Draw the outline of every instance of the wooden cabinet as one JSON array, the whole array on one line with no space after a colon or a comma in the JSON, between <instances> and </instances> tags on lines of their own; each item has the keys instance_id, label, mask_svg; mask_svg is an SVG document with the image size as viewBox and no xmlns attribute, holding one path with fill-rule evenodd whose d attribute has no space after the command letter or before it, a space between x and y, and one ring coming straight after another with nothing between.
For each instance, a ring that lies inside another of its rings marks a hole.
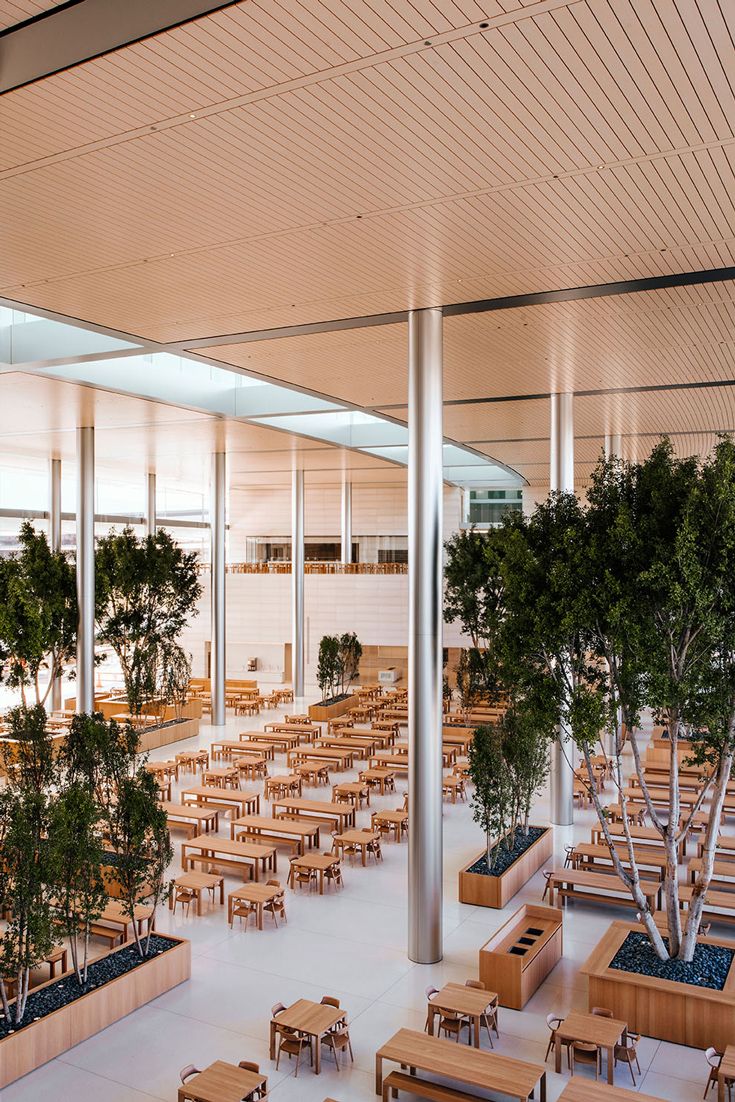
<instances>
[{"instance_id":1,"label":"wooden cabinet","mask_svg":"<svg viewBox=\"0 0 735 1102\"><path fill-rule=\"evenodd\" d=\"M493 936L479 951L479 976L486 988L498 993L500 1005L520 1011L561 958L563 950L563 915L560 909L538 905L525 904Z\"/></svg>"}]
</instances>

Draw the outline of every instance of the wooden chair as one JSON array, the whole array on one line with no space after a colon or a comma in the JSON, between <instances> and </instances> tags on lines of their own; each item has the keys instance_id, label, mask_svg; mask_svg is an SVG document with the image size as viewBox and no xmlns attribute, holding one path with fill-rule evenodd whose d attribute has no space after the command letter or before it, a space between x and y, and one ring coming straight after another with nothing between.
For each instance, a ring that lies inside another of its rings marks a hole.
<instances>
[{"instance_id":1,"label":"wooden chair","mask_svg":"<svg viewBox=\"0 0 735 1102\"><path fill-rule=\"evenodd\" d=\"M301 887L308 885L310 891L317 886L317 869L299 867L293 863L296 858L291 858L291 882L294 887L298 884Z\"/></svg>"},{"instance_id":2,"label":"wooden chair","mask_svg":"<svg viewBox=\"0 0 735 1102\"><path fill-rule=\"evenodd\" d=\"M343 1021L339 1026L329 1031L322 1037L321 1042L324 1046L331 1049L334 1055L337 1071L340 1067L338 1053L345 1050L349 1051L350 1059L354 1064L354 1059L349 1032L346 1022ZM322 1002L326 1001L322 998Z\"/></svg>"},{"instance_id":3,"label":"wooden chair","mask_svg":"<svg viewBox=\"0 0 735 1102\"><path fill-rule=\"evenodd\" d=\"M272 900L264 904L264 910L269 912L272 916L277 929L278 923L277 916L280 915L284 922L287 922L285 903L285 890L282 889ZM266 882L266 886L277 887L281 889L280 881L272 879Z\"/></svg>"},{"instance_id":4,"label":"wooden chair","mask_svg":"<svg viewBox=\"0 0 735 1102\"><path fill-rule=\"evenodd\" d=\"M177 904L181 904L183 909L188 917L191 905L196 899L196 894L194 890L187 887L179 886L174 883L174 898L172 912L175 916Z\"/></svg>"},{"instance_id":5,"label":"wooden chair","mask_svg":"<svg viewBox=\"0 0 735 1102\"><path fill-rule=\"evenodd\" d=\"M496 995L493 1000L489 1002L483 1013L481 1020L481 1025L484 1023L492 1049L494 1046L491 1033L491 1027L495 1030L496 1035L499 1036L498 1021L498 996ZM473 979L465 980L465 986L471 988L481 990L486 990L485 985L482 981Z\"/></svg>"},{"instance_id":6,"label":"wooden chair","mask_svg":"<svg viewBox=\"0 0 735 1102\"><path fill-rule=\"evenodd\" d=\"M637 1055L637 1045L640 1040L640 1035L631 1032L627 1032L625 1044L617 1044L614 1048L614 1064L617 1065L618 1061L625 1062L629 1068L634 1086L637 1086L635 1075L633 1071L633 1063L641 1076L641 1071Z\"/></svg>"},{"instance_id":7,"label":"wooden chair","mask_svg":"<svg viewBox=\"0 0 735 1102\"><path fill-rule=\"evenodd\" d=\"M196 1075L201 1074L201 1070L191 1063L180 1070L180 1080L183 1085L191 1078Z\"/></svg>"},{"instance_id":8,"label":"wooden chair","mask_svg":"<svg viewBox=\"0 0 735 1102\"><path fill-rule=\"evenodd\" d=\"M377 838L373 836L374 832L368 828L365 828L364 833L370 835L371 837L366 843L365 847L368 854L372 854L377 864L378 862L383 860L382 850L379 837Z\"/></svg>"},{"instance_id":9,"label":"wooden chair","mask_svg":"<svg viewBox=\"0 0 735 1102\"><path fill-rule=\"evenodd\" d=\"M308 1047L310 1063L313 1067L313 1047L311 1038L284 1027L279 1027L276 1021L276 1035L278 1043L276 1063L276 1070L278 1070L281 1052L285 1052L289 1057L296 1056L295 1078L297 1076L302 1052L305 1045ZM281 1003L281 1010L286 1009Z\"/></svg>"},{"instance_id":10,"label":"wooden chair","mask_svg":"<svg viewBox=\"0 0 735 1102\"><path fill-rule=\"evenodd\" d=\"M430 1002L436 994L438 994L439 989L431 985L425 989L425 998ZM424 1031L428 1033L429 1027L429 1015L428 1010L424 1026Z\"/></svg>"},{"instance_id":11,"label":"wooden chair","mask_svg":"<svg viewBox=\"0 0 735 1102\"><path fill-rule=\"evenodd\" d=\"M612 1010L606 1008L598 1007L593 1007L590 1014L597 1016L607 1018L613 1018L614 1016Z\"/></svg>"},{"instance_id":12,"label":"wooden chair","mask_svg":"<svg viewBox=\"0 0 735 1102\"><path fill-rule=\"evenodd\" d=\"M709 1047L705 1052L705 1056L710 1067L709 1076L705 1088L703 1098L706 1099L711 1087L718 1085L718 1072L723 1054L713 1047ZM728 1097L728 1102L731 1102L732 1098L733 1080L726 1080L726 1085Z\"/></svg>"},{"instance_id":13,"label":"wooden chair","mask_svg":"<svg viewBox=\"0 0 735 1102\"><path fill-rule=\"evenodd\" d=\"M331 882L335 888L343 888L343 882L341 866L338 860L335 860L334 864L327 868L324 873L325 879L329 885ZM330 856L334 855L330 851L326 851L323 856Z\"/></svg>"},{"instance_id":14,"label":"wooden chair","mask_svg":"<svg viewBox=\"0 0 735 1102\"><path fill-rule=\"evenodd\" d=\"M573 1077L576 1065L581 1064L593 1065L595 1069L595 1080L597 1081L601 1072L601 1053L599 1047L595 1045L572 1040L570 1047L570 1072Z\"/></svg>"},{"instance_id":15,"label":"wooden chair","mask_svg":"<svg viewBox=\"0 0 735 1102\"><path fill-rule=\"evenodd\" d=\"M255 1100L264 1099L267 1097L267 1085L263 1085L244 1096L243 1102L255 1102ZM238 1067L246 1071L252 1072L256 1074L260 1074L260 1068L258 1063L250 1061L239 1061Z\"/></svg>"},{"instance_id":16,"label":"wooden chair","mask_svg":"<svg viewBox=\"0 0 735 1102\"><path fill-rule=\"evenodd\" d=\"M550 1036L545 1055L545 1063L548 1058L556 1041L556 1031L563 1021L563 1018L553 1014L548 1014L546 1018L546 1023L550 1031ZM566 1047L569 1067L571 1071L571 1056L570 1051L571 1045L571 1041L567 1040L562 1040L562 1046Z\"/></svg>"},{"instance_id":17,"label":"wooden chair","mask_svg":"<svg viewBox=\"0 0 735 1102\"><path fill-rule=\"evenodd\" d=\"M252 917L257 926L257 909L255 904L245 900L233 900L232 915L230 924L232 929L234 923L234 919L238 916L242 929L242 920L245 919L245 930L247 931L249 920Z\"/></svg>"}]
</instances>

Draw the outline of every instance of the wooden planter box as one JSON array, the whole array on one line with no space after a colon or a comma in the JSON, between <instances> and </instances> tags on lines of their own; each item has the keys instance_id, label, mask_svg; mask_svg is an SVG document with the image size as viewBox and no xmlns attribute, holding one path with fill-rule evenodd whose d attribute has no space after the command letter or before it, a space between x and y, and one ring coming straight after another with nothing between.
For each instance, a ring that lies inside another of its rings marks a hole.
<instances>
[{"instance_id":1,"label":"wooden planter box","mask_svg":"<svg viewBox=\"0 0 735 1102\"><path fill-rule=\"evenodd\" d=\"M485 853L480 854L459 873L459 901L464 903L502 909L545 862L551 858L553 847L553 828L547 827L542 835L514 862L512 866L498 876L485 875L468 871Z\"/></svg>"},{"instance_id":2,"label":"wooden planter box","mask_svg":"<svg viewBox=\"0 0 735 1102\"><path fill-rule=\"evenodd\" d=\"M712 1045L721 1051L729 1044L735 1044L735 967L731 966L723 991L719 991L612 969L608 966L630 931L641 932L641 925L615 921L610 927L580 971L588 976L588 1005L609 1007L615 1018L626 1021L630 1030L678 1044L704 1049ZM721 945L735 950L735 943L716 937L699 937L699 943Z\"/></svg>"},{"instance_id":3,"label":"wooden planter box","mask_svg":"<svg viewBox=\"0 0 735 1102\"><path fill-rule=\"evenodd\" d=\"M357 705L357 698L351 694L348 694L345 699L329 705L315 704L309 706L308 711L310 719L320 722L327 722L344 714L352 707Z\"/></svg>"},{"instance_id":4,"label":"wooden planter box","mask_svg":"<svg viewBox=\"0 0 735 1102\"><path fill-rule=\"evenodd\" d=\"M487 989L498 993L500 1005L521 1010L561 958L563 951L563 915L560 909L539 905L525 904L493 936L479 951L479 976Z\"/></svg>"},{"instance_id":5,"label":"wooden planter box","mask_svg":"<svg viewBox=\"0 0 735 1102\"><path fill-rule=\"evenodd\" d=\"M190 941L164 935L177 944L166 952L152 958L130 972L117 978L16 1032L0 1040L0 1089L92 1036L190 977L191 971ZM47 986L60 982L58 977L41 986Z\"/></svg>"},{"instance_id":6,"label":"wooden planter box","mask_svg":"<svg viewBox=\"0 0 735 1102\"><path fill-rule=\"evenodd\" d=\"M199 736L200 720L197 718L184 718L182 721L168 726L143 728L140 732L140 740L141 752L146 752L156 748L193 737Z\"/></svg>"}]
</instances>

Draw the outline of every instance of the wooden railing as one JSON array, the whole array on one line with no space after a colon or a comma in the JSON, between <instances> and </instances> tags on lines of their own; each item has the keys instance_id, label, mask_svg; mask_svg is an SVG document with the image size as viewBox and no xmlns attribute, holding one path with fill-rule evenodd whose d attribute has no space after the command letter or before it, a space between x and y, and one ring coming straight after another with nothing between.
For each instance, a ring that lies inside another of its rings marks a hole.
<instances>
[{"instance_id":1,"label":"wooden railing","mask_svg":"<svg viewBox=\"0 0 735 1102\"><path fill-rule=\"evenodd\" d=\"M369 562L348 564L329 562L306 562L304 568L305 574L353 575L404 575L408 573L407 563L373 563ZM291 562L271 562L269 563L231 563L227 565L227 572L237 574L253 574L270 575L291 573ZM201 570L209 573L209 564L203 564Z\"/></svg>"}]
</instances>

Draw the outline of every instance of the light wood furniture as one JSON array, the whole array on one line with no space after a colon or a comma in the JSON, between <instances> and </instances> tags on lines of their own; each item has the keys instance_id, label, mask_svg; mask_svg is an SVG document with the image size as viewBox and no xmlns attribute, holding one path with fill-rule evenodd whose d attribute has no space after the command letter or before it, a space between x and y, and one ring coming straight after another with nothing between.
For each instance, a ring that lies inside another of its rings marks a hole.
<instances>
[{"instance_id":1,"label":"light wood furniture","mask_svg":"<svg viewBox=\"0 0 735 1102\"><path fill-rule=\"evenodd\" d=\"M319 894L324 894L324 889L326 873L335 866L339 866L339 859L333 854L318 854L309 853L293 858L290 863L289 876L289 884L293 889L295 872L297 868L315 870L318 876Z\"/></svg>"},{"instance_id":2,"label":"light wood furniture","mask_svg":"<svg viewBox=\"0 0 735 1102\"><path fill-rule=\"evenodd\" d=\"M597 1046L601 1050L607 1053L607 1081L612 1086L614 1082L614 1049L616 1044L623 1043L627 1032L627 1022L597 1015L571 1012L555 1030L555 1070L558 1075L561 1071L561 1059L563 1042L574 1041Z\"/></svg>"},{"instance_id":3,"label":"light wood furniture","mask_svg":"<svg viewBox=\"0 0 735 1102\"><path fill-rule=\"evenodd\" d=\"M375 768L370 768L360 771L358 775L360 780L370 784L375 784L379 789L380 794L384 796L387 786L392 792L395 788L395 774L394 770L384 767L379 767Z\"/></svg>"},{"instance_id":4,"label":"light wood furniture","mask_svg":"<svg viewBox=\"0 0 735 1102\"><path fill-rule=\"evenodd\" d=\"M370 790L368 785L361 781L357 782L341 782L333 785L332 792L333 800L337 801L339 797L346 797L346 800L361 809L364 801L368 807L370 804Z\"/></svg>"},{"instance_id":5,"label":"light wood furniture","mask_svg":"<svg viewBox=\"0 0 735 1102\"><path fill-rule=\"evenodd\" d=\"M590 903L614 904L629 907L637 907L629 891L616 875L572 869L555 869L549 875L549 904L554 907L557 894L565 901L571 898L583 900ZM661 904L662 882L640 879L640 888L647 897L652 910L658 910Z\"/></svg>"},{"instance_id":6,"label":"light wood furniture","mask_svg":"<svg viewBox=\"0 0 735 1102\"><path fill-rule=\"evenodd\" d=\"M202 835L181 844L181 864L185 872L190 870L194 864L225 867L241 875L246 879L250 876L257 882L259 869L277 871L277 852L275 846L266 846L220 838L214 838L210 835Z\"/></svg>"},{"instance_id":7,"label":"light wood furniture","mask_svg":"<svg viewBox=\"0 0 735 1102\"><path fill-rule=\"evenodd\" d=\"M292 723L281 721L275 721L264 724L263 732L272 732L276 734L296 734L301 741L311 741L311 739L321 737L323 729L321 723L306 722Z\"/></svg>"},{"instance_id":8,"label":"light wood furniture","mask_svg":"<svg viewBox=\"0 0 735 1102\"><path fill-rule=\"evenodd\" d=\"M547 827L532 843L508 868L496 875L488 875L471 871L474 864L485 856L485 852L478 854L472 862L459 872L459 901L465 903L499 909L504 908L510 900L533 875L553 856L553 830Z\"/></svg>"},{"instance_id":9,"label":"light wood furniture","mask_svg":"<svg viewBox=\"0 0 735 1102\"><path fill-rule=\"evenodd\" d=\"M256 912L256 923L258 929L263 930L263 917L265 904L272 902L279 895L283 893L283 887L256 883L250 883L239 887L228 894L228 924L232 923L234 906L237 901L244 901L252 904Z\"/></svg>"},{"instance_id":10,"label":"light wood furniture","mask_svg":"<svg viewBox=\"0 0 735 1102\"><path fill-rule=\"evenodd\" d=\"M300 999L285 1010L280 1012L277 1017L270 1020L270 1060L275 1060L276 1026L294 1030L314 1039L314 1072L319 1075L321 1068L320 1053L322 1036L334 1027L345 1015L345 1011L326 1004L317 1003L304 999Z\"/></svg>"},{"instance_id":11,"label":"light wood furniture","mask_svg":"<svg viewBox=\"0 0 735 1102\"><path fill-rule=\"evenodd\" d=\"M589 1078L573 1077L558 1097L558 1102L660 1102L659 1098L638 1092L593 1081Z\"/></svg>"},{"instance_id":12,"label":"light wood furniture","mask_svg":"<svg viewBox=\"0 0 735 1102\"><path fill-rule=\"evenodd\" d=\"M379 751L370 758L369 764L370 768L382 767L387 768L394 772L408 772L408 754L386 751Z\"/></svg>"},{"instance_id":13,"label":"light wood furniture","mask_svg":"<svg viewBox=\"0 0 735 1102\"><path fill-rule=\"evenodd\" d=\"M228 812L233 816L251 814L260 814L260 794L226 790L211 786L202 786L185 787L181 792L181 801L183 805L191 805L217 809L223 812Z\"/></svg>"},{"instance_id":14,"label":"light wood furniture","mask_svg":"<svg viewBox=\"0 0 735 1102\"><path fill-rule=\"evenodd\" d=\"M575 845L572 857L574 867L594 871L601 870L608 873L612 864L612 856L607 844L579 843ZM639 867L657 873L662 880L666 866L666 857L662 847L657 851L651 844L647 847L634 845L633 849L635 861ZM625 843L615 843L614 848L624 867L630 867L629 855Z\"/></svg>"},{"instance_id":15,"label":"light wood furniture","mask_svg":"<svg viewBox=\"0 0 735 1102\"><path fill-rule=\"evenodd\" d=\"M373 827L379 829L383 823L388 829L388 833L392 830L396 841L400 842L404 832L407 833L409 821L409 815L407 811L386 809L373 812L371 818L371 823Z\"/></svg>"},{"instance_id":16,"label":"light wood furniture","mask_svg":"<svg viewBox=\"0 0 735 1102\"><path fill-rule=\"evenodd\" d=\"M267 1077L255 1072L244 1069L224 1061L218 1060L178 1088L178 1102L239 1102L259 1088L267 1089Z\"/></svg>"},{"instance_id":17,"label":"light wood furniture","mask_svg":"<svg viewBox=\"0 0 735 1102\"><path fill-rule=\"evenodd\" d=\"M370 831L354 829L333 836L333 846L343 859L345 851L353 849L360 854L362 866L366 867L369 846L379 842L379 835Z\"/></svg>"},{"instance_id":18,"label":"light wood furniture","mask_svg":"<svg viewBox=\"0 0 735 1102\"><path fill-rule=\"evenodd\" d=\"M609 968L610 964L630 931L640 932L640 925L615 920L608 928L579 972L588 977L588 1005L609 1007L617 1018L626 1020L629 1028L637 1033L704 1050L711 1045L722 1052L735 1036L735 969L731 966L723 990L719 991ZM699 938L700 942L731 947L733 943L713 936Z\"/></svg>"},{"instance_id":19,"label":"light wood furniture","mask_svg":"<svg viewBox=\"0 0 735 1102\"><path fill-rule=\"evenodd\" d=\"M296 819L276 819L265 816L245 816L231 821L230 832L231 838L236 839L266 840L275 844L285 842L296 848L299 854L303 854L307 843L311 847L319 845L320 831L320 824Z\"/></svg>"},{"instance_id":20,"label":"light wood furniture","mask_svg":"<svg viewBox=\"0 0 735 1102\"><path fill-rule=\"evenodd\" d=\"M470 1023L470 1040L475 1048L479 1048L482 1019L489 1006L497 1001L497 993L491 990L483 990L449 982L427 1001L427 1010L428 1032L430 1036L434 1035L435 1018L447 1010L452 1016L467 1018Z\"/></svg>"},{"instance_id":21,"label":"light wood furniture","mask_svg":"<svg viewBox=\"0 0 735 1102\"><path fill-rule=\"evenodd\" d=\"M353 755L353 759L362 759L366 760L375 752L376 744L375 739L357 735L352 735L341 737L329 737L318 739L314 745L318 748L325 748L344 749L350 751Z\"/></svg>"},{"instance_id":22,"label":"light wood furniture","mask_svg":"<svg viewBox=\"0 0 735 1102\"><path fill-rule=\"evenodd\" d=\"M725 1102L727 1082L735 1080L735 1044L729 1044L725 1049L717 1072L718 1098L718 1102Z\"/></svg>"},{"instance_id":23,"label":"light wood furniture","mask_svg":"<svg viewBox=\"0 0 735 1102\"><path fill-rule=\"evenodd\" d=\"M159 805L166 812L168 829L175 827L185 829L189 837L198 833L217 832L219 825L219 811L215 808L182 805L164 801Z\"/></svg>"},{"instance_id":24,"label":"light wood furniture","mask_svg":"<svg viewBox=\"0 0 735 1102\"><path fill-rule=\"evenodd\" d=\"M355 807L351 804L317 801L301 797L287 797L272 801L272 811L274 818L312 818L329 823L333 829L342 830L355 824Z\"/></svg>"},{"instance_id":25,"label":"light wood furniture","mask_svg":"<svg viewBox=\"0 0 735 1102\"><path fill-rule=\"evenodd\" d=\"M264 743L270 745L275 751L284 752L297 746L304 741L308 741L306 737L293 732L263 732L245 732L240 734L241 743L246 747L252 744L260 745Z\"/></svg>"},{"instance_id":26,"label":"light wood furniture","mask_svg":"<svg viewBox=\"0 0 735 1102\"><path fill-rule=\"evenodd\" d=\"M710 887L706 893L706 900L702 918L706 921L730 925L735 924L735 894L729 891L720 891ZM688 909L692 895L692 886L688 884L681 884L679 888L679 897L681 909Z\"/></svg>"},{"instance_id":27,"label":"light wood furniture","mask_svg":"<svg viewBox=\"0 0 735 1102\"><path fill-rule=\"evenodd\" d=\"M303 745L287 753L287 763L289 767L293 765L316 761L331 763L337 771L351 769L354 765L354 750L341 749L333 747Z\"/></svg>"},{"instance_id":28,"label":"light wood furniture","mask_svg":"<svg viewBox=\"0 0 735 1102\"><path fill-rule=\"evenodd\" d=\"M500 1004L520 1011L561 958L563 951L563 915L561 910L541 905L525 904L479 949L479 976L485 987L498 993Z\"/></svg>"},{"instance_id":29,"label":"light wood furniture","mask_svg":"<svg viewBox=\"0 0 735 1102\"><path fill-rule=\"evenodd\" d=\"M240 777L239 770L235 767L210 767L202 769L202 777L203 785L212 787L238 789L240 788Z\"/></svg>"},{"instance_id":30,"label":"light wood furniture","mask_svg":"<svg viewBox=\"0 0 735 1102\"><path fill-rule=\"evenodd\" d=\"M241 749L245 752L260 753L269 761L273 761L275 757L276 747L270 742L258 739L257 736L247 737L247 741L241 742Z\"/></svg>"},{"instance_id":31,"label":"light wood furniture","mask_svg":"<svg viewBox=\"0 0 735 1102\"><path fill-rule=\"evenodd\" d=\"M376 1094L382 1094L382 1080L383 1062L388 1061L454 1080L463 1085L497 1092L522 1102L531 1098L536 1086L540 1084L540 1102L546 1101L546 1073L542 1066L470 1047L458 1046L455 1042L428 1036L424 1033L408 1029L401 1029L377 1050L375 1059L376 1071Z\"/></svg>"},{"instance_id":32,"label":"light wood furniture","mask_svg":"<svg viewBox=\"0 0 735 1102\"><path fill-rule=\"evenodd\" d=\"M660 848L663 844L660 832L654 827L639 826L631 823L629 828L631 837L638 847L649 845L655 848ZM609 822L607 826L609 833L615 842L619 842L625 838L625 832L622 823ZM605 844L603 827L596 825L591 828L591 842L595 844ZM684 838L678 848L679 862L685 853L686 840Z\"/></svg>"},{"instance_id":33,"label":"light wood furniture","mask_svg":"<svg viewBox=\"0 0 735 1102\"><path fill-rule=\"evenodd\" d=\"M302 796L303 782L302 777L298 774L292 773L292 774L269 777L265 779L264 794L266 801L272 796L280 797L293 796Z\"/></svg>"},{"instance_id":34,"label":"light wood furniture","mask_svg":"<svg viewBox=\"0 0 735 1102\"><path fill-rule=\"evenodd\" d=\"M178 875L173 881L173 888L181 887L188 889L195 894L197 915L202 915L202 899L205 891L211 891L214 899L214 890L219 889L219 904L224 906L224 876L216 874L196 872L189 872ZM169 909L173 909L175 892L171 891L169 895Z\"/></svg>"}]
</instances>

